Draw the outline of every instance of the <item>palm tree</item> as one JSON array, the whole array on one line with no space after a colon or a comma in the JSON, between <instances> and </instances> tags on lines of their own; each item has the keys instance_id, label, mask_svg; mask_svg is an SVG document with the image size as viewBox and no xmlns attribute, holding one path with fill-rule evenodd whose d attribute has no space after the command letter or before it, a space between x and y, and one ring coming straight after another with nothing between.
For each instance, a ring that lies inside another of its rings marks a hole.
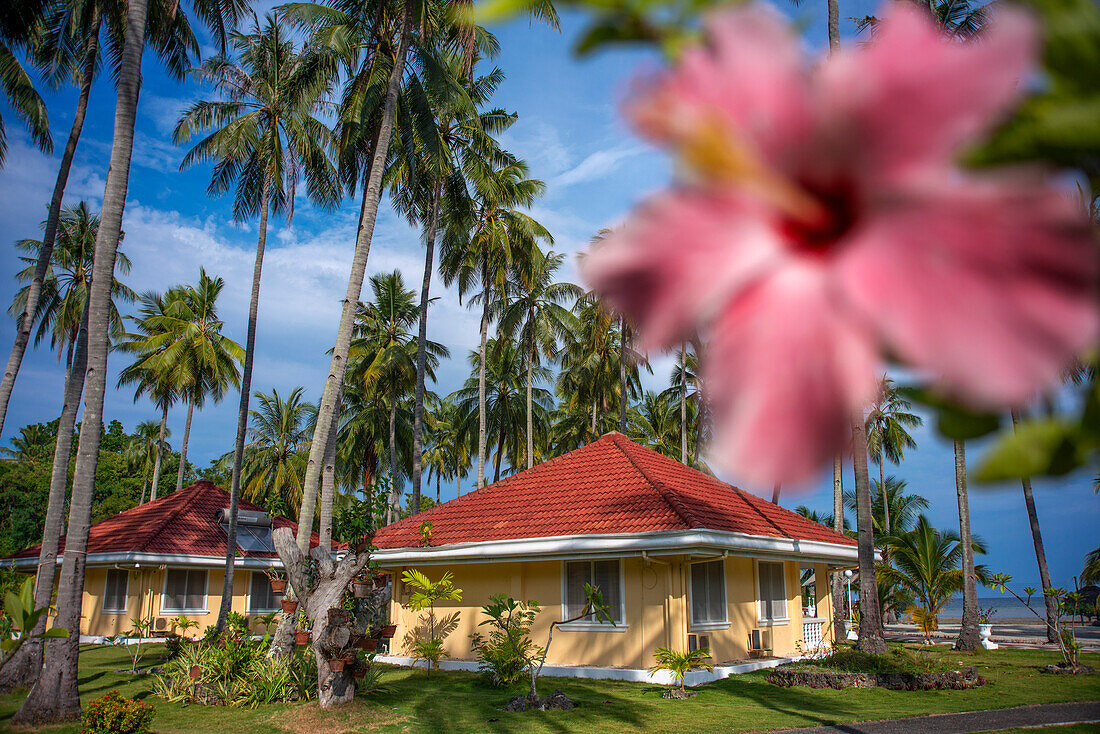
<instances>
[{"instance_id":1,"label":"palm tree","mask_svg":"<svg viewBox=\"0 0 1100 734\"><path fill-rule=\"evenodd\" d=\"M300 504L305 465L308 458L308 446L317 412L316 407L303 399L303 387L296 387L284 398L274 388L270 394L255 392L258 408L250 412L252 426L249 431L249 441L246 446L241 472L242 496L247 500L262 506L273 513L294 518Z\"/></svg>"},{"instance_id":2,"label":"palm tree","mask_svg":"<svg viewBox=\"0 0 1100 734\"><path fill-rule=\"evenodd\" d=\"M879 396L871 406L867 419L867 429L868 445L872 457L878 465L880 474L878 488L884 493L886 488L884 465L886 459L898 465L903 458L905 449L916 449L916 443L907 430L918 427L923 423L922 417L910 412L911 404L894 385L893 379L883 375ZM882 528L885 533L891 533L891 522L889 502L884 502L883 506L886 512Z\"/></svg>"},{"instance_id":3,"label":"palm tree","mask_svg":"<svg viewBox=\"0 0 1100 734\"><path fill-rule=\"evenodd\" d=\"M47 109L30 76L20 63L17 52L26 49L34 35L35 26L41 22L43 16L49 9L49 3L42 0L4 0L0 5L0 89L12 111L25 122L32 139L39 149L48 154L52 153L53 147L49 126ZM0 117L0 166L4 165L7 149L7 135L2 117Z\"/></svg>"},{"instance_id":4,"label":"palm tree","mask_svg":"<svg viewBox=\"0 0 1100 734\"><path fill-rule=\"evenodd\" d=\"M578 327L577 319L564 304L580 297L583 293L581 288L571 283L554 282L554 277L564 258L563 254L554 253L544 254L536 250L530 259L517 269L510 282L506 298L500 301L499 330L501 334L517 340L525 349L526 385L526 464L528 469L534 465L534 426L533 407L534 369L541 364L541 359L553 360L557 355L559 343L568 338Z\"/></svg>"},{"instance_id":5,"label":"palm tree","mask_svg":"<svg viewBox=\"0 0 1100 734\"><path fill-rule=\"evenodd\" d=\"M167 296L164 323L167 339L166 348L156 356L158 373L177 375L180 394L187 400L188 408L180 452L180 462L177 474L176 491L182 490L193 410L197 407L201 410L208 398L218 403L228 388L240 386L240 374L238 366L244 356L244 350L221 332L224 324L217 316L217 300L224 288L224 280L219 277L212 278L201 268L198 285L170 290Z\"/></svg>"},{"instance_id":6,"label":"palm tree","mask_svg":"<svg viewBox=\"0 0 1100 734\"><path fill-rule=\"evenodd\" d=\"M128 466L141 472L143 479L142 492L139 504L144 504L149 485L150 475L156 465L160 447L159 436L159 427L156 421L142 421L136 427L133 434L128 439L124 453L125 458Z\"/></svg>"},{"instance_id":7,"label":"palm tree","mask_svg":"<svg viewBox=\"0 0 1100 734\"><path fill-rule=\"evenodd\" d=\"M843 460L841 455L834 455L833 467L833 528L836 532L845 533L845 525L843 503ZM847 610L844 604L844 581L841 574L838 570L832 574L831 589L834 614L834 640L844 639ZM830 14L835 6L830 3ZM832 23L830 19L830 29Z\"/></svg>"},{"instance_id":8,"label":"palm tree","mask_svg":"<svg viewBox=\"0 0 1100 734\"><path fill-rule=\"evenodd\" d=\"M494 161L482 180L472 181L472 207L450 212L442 244L441 262L445 284L457 283L461 295L480 285L480 291L468 301L471 305L480 303L482 307L479 354L479 399L477 488L485 485L486 437L486 352L492 303L506 292L509 271L530 259L541 241L552 243L552 236L542 225L518 208L531 205L545 188L544 182L527 178L528 169L524 162L511 160L507 162Z\"/></svg>"},{"instance_id":9,"label":"palm tree","mask_svg":"<svg viewBox=\"0 0 1100 734\"><path fill-rule=\"evenodd\" d=\"M436 498L440 502L439 480L443 479L456 481L456 496L461 496L461 480L467 476L471 453L471 442L462 432L459 409L455 402L448 398L436 399L429 415L429 420L431 427L430 467L435 476L437 485Z\"/></svg>"},{"instance_id":10,"label":"palm tree","mask_svg":"<svg viewBox=\"0 0 1100 734\"><path fill-rule=\"evenodd\" d=\"M860 616L858 650L879 655L887 650L882 633L882 621L881 608L875 576L875 566L870 487L867 465L867 442L864 416L859 416L853 423L852 432L853 440L854 490L857 502L857 544L859 567L859 594Z\"/></svg>"},{"instance_id":11,"label":"palm tree","mask_svg":"<svg viewBox=\"0 0 1100 734\"><path fill-rule=\"evenodd\" d=\"M109 341L108 324L110 296L128 184L141 73L141 59L145 41L149 0L128 0L123 47L119 59L114 133L95 250L88 314L88 360L85 404L71 495L66 551L58 593L57 626L71 631L68 639L50 643L43 671L12 721L18 723L38 724L50 721L74 719L80 714L77 668L79 653L79 621L84 583L84 566L76 559L83 559L91 515L91 503L101 436ZM192 0L204 21L210 26L217 41L223 41L226 24L233 25L246 4L241 0Z\"/></svg>"},{"instance_id":12,"label":"palm tree","mask_svg":"<svg viewBox=\"0 0 1100 734\"><path fill-rule=\"evenodd\" d=\"M876 544L886 548L886 537L890 534L885 531L886 516L892 519L892 533L905 533L913 528L920 514L929 508L930 502L921 495L908 493L908 482L889 474L884 481L884 485L879 485L878 480L872 480L872 525L876 534ZM844 506L847 510L855 512L857 508L857 501L854 492L846 492L844 496Z\"/></svg>"},{"instance_id":13,"label":"palm tree","mask_svg":"<svg viewBox=\"0 0 1100 734\"><path fill-rule=\"evenodd\" d=\"M679 439L679 418L675 404L666 391L659 394L647 390L642 397L642 401L631 409L630 418L630 433L643 444L670 458L677 458L680 452Z\"/></svg>"},{"instance_id":14,"label":"palm tree","mask_svg":"<svg viewBox=\"0 0 1100 734\"><path fill-rule=\"evenodd\" d=\"M1049 570L1045 554L1045 549L1033 496L1030 478L1025 476L1021 478L1022 488L1039 572L1041 584L1044 594L1047 624L1046 631L1048 642L1058 643L1056 630L1058 617L1057 598L1045 592L1052 588ZM1020 411L1012 410L1011 415L1014 431L1020 420ZM1084 577L1081 582L1085 583Z\"/></svg>"},{"instance_id":15,"label":"palm tree","mask_svg":"<svg viewBox=\"0 0 1100 734\"><path fill-rule=\"evenodd\" d=\"M931 632L938 628L938 616L945 603L965 585L965 572L959 566L966 549L959 536L950 531L942 532L932 528L927 518L920 514L913 530L892 535L887 539L897 568L882 563L878 568L879 578L898 588L917 602L906 611L921 628L928 640ZM979 543L970 545L970 552L985 552L984 547ZM978 567L978 573L985 578L985 567Z\"/></svg>"},{"instance_id":16,"label":"palm tree","mask_svg":"<svg viewBox=\"0 0 1100 734\"><path fill-rule=\"evenodd\" d=\"M60 219L64 193L87 111L92 84L100 65L101 49L100 36L104 28L121 28L123 4L101 1L74 0L50 4L48 11L38 18L34 33L28 33L31 55L51 86L59 87L68 76L79 89L70 133L62 155L48 211L42 244L29 286L28 308L17 319L17 333L0 388L0 433L2 433L7 406L29 339L34 317L33 309L38 300L52 254ZM189 53L198 53L198 44L181 13L172 17L167 8L157 3L148 30L154 46L171 76L180 77L186 67ZM106 37L106 58L117 61L121 54L122 34L108 33ZM23 9L33 8L36 3L17 0L16 5Z\"/></svg>"},{"instance_id":17,"label":"palm tree","mask_svg":"<svg viewBox=\"0 0 1100 734\"><path fill-rule=\"evenodd\" d=\"M965 452L964 441L955 439L954 446L955 471L960 527L960 537L962 545L962 567L964 575L963 594L963 607L959 635L955 644L955 649L970 651L976 649L979 643L976 577L972 548L967 485Z\"/></svg>"},{"instance_id":18,"label":"palm tree","mask_svg":"<svg viewBox=\"0 0 1100 734\"><path fill-rule=\"evenodd\" d=\"M389 150L408 49L414 29L416 2L404 0L395 46L389 46L392 36L383 30L388 19L382 8L343 0L335 0L332 7L316 4L296 4L299 22L314 25L314 42L341 54L349 81L341 111L339 136L341 152L340 163L346 184L362 183L362 199L354 255L329 369L321 400L304 483L297 542L303 553L308 551L322 470L342 391L370 247L382 191L382 179ZM376 80L389 66L384 101L378 111L377 96L367 94L356 96L359 91L377 90L370 82Z\"/></svg>"},{"instance_id":19,"label":"palm tree","mask_svg":"<svg viewBox=\"0 0 1100 734\"><path fill-rule=\"evenodd\" d=\"M670 381L670 386L662 394L667 395L679 412L680 452L680 462L693 466L698 459L697 453L701 443L699 437L701 430L700 412L702 405L702 395L700 386L698 353L693 349L688 350L686 343L678 352ZM696 436L693 445L689 446L688 432ZM772 500L777 501L777 497Z\"/></svg>"},{"instance_id":20,"label":"palm tree","mask_svg":"<svg viewBox=\"0 0 1100 734\"><path fill-rule=\"evenodd\" d=\"M517 117L498 108L481 112L505 76L496 67L487 75L471 80L463 59L445 51L437 61L441 73L426 75L424 104L430 105L432 124L429 129L418 128L419 149L416 156L402 145L397 159L388 173L392 182L391 193L398 209L414 220L422 222L425 247L425 263L421 287L413 434L412 500L414 508L419 507L427 337L427 317L431 277L434 270L434 252L444 194L449 202L448 209L465 208L468 195L467 181L479 180L492 169L489 161L508 159L491 136L507 130Z\"/></svg>"},{"instance_id":21,"label":"palm tree","mask_svg":"<svg viewBox=\"0 0 1100 734\"><path fill-rule=\"evenodd\" d=\"M208 192L213 196L223 195L235 183L234 218L240 221L259 214L259 229L253 275L230 486L230 510L222 602L217 624L222 629L231 604L238 506L249 406L261 277L269 213L285 212L288 225L292 221L297 180L302 175L311 199L322 207L336 205L342 196L342 184L328 154L334 143L332 131L316 117L332 76L326 55L309 49L298 52L275 15L268 14L263 28L255 18L252 33L233 33L230 41L239 58L238 63L221 55L207 60L196 71L223 99L195 102L183 115L173 134L177 143L190 139L198 130L213 130L185 155L181 168L216 160Z\"/></svg>"},{"instance_id":22,"label":"palm tree","mask_svg":"<svg viewBox=\"0 0 1100 734\"><path fill-rule=\"evenodd\" d=\"M52 454L56 436L55 431L45 424L38 423L22 427L18 435L11 438L10 442L11 446L0 448L0 453L15 462L34 466L39 464Z\"/></svg>"},{"instance_id":23,"label":"palm tree","mask_svg":"<svg viewBox=\"0 0 1100 734\"><path fill-rule=\"evenodd\" d=\"M485 353L487 357L483 366L480 352L471 352L469 356L471 374L462 387L451 396L458 405L459 421L463 436L471 437L476 425L480 432L480 417L482 413L482 397L484 393L485 438L494 443L494 482L499 481L503 457L508 456L510 469L514 471L522 464L525 452L522 427L526 421L525 351L522 346L508 339L498 338L488 341ZM537 432L544 427L551 400L550 392L543 388L532 388L533 423ZM534 367L532 379L536 383L549 379L549 370L545 367ZM483 394L481 387L483 379L485 387Z\"/></svg>"},{"instance_id":24,"label":"palm tree","mask_svg":"<svg viewBox=\"0 0 1100 734\"><path fill-rule=\"evenodd\" d=\"M168 303L164 295L153 292L147 292L141 295L138 314L126 317L134 323L136 331L123 334L115 348L136 356L135 361L120 372L118 387L127 384L136 385L134 399L135 403L142 395L149 395L161 414L149 501L157 499L163 453L167 446L165 439L170 432L166 425L169 408L179 399L179 377L159 367L159 356L170 343L167 328L168 324L166 310Z\"/></svg>"}]
</instances>

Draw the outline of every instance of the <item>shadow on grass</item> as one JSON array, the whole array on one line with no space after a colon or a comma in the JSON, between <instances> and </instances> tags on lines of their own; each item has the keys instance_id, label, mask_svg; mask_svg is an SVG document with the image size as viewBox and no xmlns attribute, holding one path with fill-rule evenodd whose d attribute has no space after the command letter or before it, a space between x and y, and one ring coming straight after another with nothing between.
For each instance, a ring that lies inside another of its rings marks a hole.
<instances>
[{"instance_id":1,"label":"shadow on grass","mask_svg":"<svg viewBox=\"0 0 1100 734\"><path fill-rule=\"evenodd\" d=\"M805 726L833 725L851 719L852 715L845 706L817 694L816 689L797 687L787 688L770 683L766 679L767 672L762 671L736 675L695 689L699 691L709 690L730 698L738 699L789 718L781 726L792 727L791 718Z\"/></svg>"}]
</instances>

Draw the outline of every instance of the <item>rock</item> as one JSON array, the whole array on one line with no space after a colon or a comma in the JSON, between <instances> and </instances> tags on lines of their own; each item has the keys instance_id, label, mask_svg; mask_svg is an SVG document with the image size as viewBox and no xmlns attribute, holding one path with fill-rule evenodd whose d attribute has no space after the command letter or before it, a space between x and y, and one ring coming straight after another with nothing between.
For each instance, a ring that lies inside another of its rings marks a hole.
<instances>
[{"instance_id":1,"label":"rock","mask_svg":"<svg viewBox=\"0 0 1100 734\"><path fill-rule=\"evenodd\" d=\"M662 698L667 699L674 699L683 700L698 695L696 691L683 690L676 688L678 689L667 689L662 692Z\"/></svg>"},{"instance_id":2,"label":"rock","mask_svg":"<svg viewBox=\"0 0 1100 734\"><path fill-rule=\"evenodd\" d=\"M1043 668L1044 672L1056 674L1066 674L1073 675L1090 674L1095 672L1094 668L1090 666L1082 664L1072 665L1066 665L1065 663L1050 664Z\"/></svg>"},{"instance_id":3,"label":"rock","mask_svg":"<svg viewBox=\"0 0 1100 734\"><path fill-rule=\"evenodd\" d=\"M540 698L531 694L513 697L501 710L508 712L516 712L532 710L546 711L551 710L570 710L576 707L576 703L567 697L560 689L556 689L551 695L545 698Z\"/></svg>"}]
</instances>

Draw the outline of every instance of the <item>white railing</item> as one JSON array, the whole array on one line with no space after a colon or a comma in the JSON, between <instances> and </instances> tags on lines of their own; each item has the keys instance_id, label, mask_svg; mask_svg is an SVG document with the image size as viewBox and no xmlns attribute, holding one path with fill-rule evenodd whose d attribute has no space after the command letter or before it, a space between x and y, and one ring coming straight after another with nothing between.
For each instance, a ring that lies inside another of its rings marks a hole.
<instances>
[{"instance_id":1,"label":"white railing","mask_svg":"<svg viewBox=\"0 0 1100 734\"><path fill-rule=\"evenodd\" d=\"M815 650L824 646L823 633L824 624L826 620L818 618L810 619L803 618L803 644L807 650Z\"/></svg>"}]
</instances>

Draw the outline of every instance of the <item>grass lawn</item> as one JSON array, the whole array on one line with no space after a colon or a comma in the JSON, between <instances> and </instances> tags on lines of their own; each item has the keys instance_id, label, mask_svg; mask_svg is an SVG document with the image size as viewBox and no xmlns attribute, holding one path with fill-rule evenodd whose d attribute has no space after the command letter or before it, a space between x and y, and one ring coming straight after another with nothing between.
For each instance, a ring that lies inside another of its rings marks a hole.
<instances>
[{"instance_id":1,"label":"grass lawn","mask_svg":"<svg viewBox=\"0 0 1100 734\"><path fill-rule=\"evenodd\" d=\"M964 655L943 648L926 654L944 658L946 663L974 664L990 684L981 688L959 691L900 692L881 689L821 690L777 687L765 681L765 671L741 675L697 688L699 695L683 702L660 699L660 686L605 681L546 678L539 689L545 695L558 686L580 705L572 712L502 713L499 709L514 692L487 687L475 673L435 672L429 677L423 670L391 669L382 679L392 690L366 697L333 712L320 712L315 703L279 705L250 709L173 705L152 697L147 679L112 672L129 664L125 651L117 648L84 648L81 657L81 691L85 702L113 689L156 705L155 732L212 732L230 734L275 731L335 733L369 732L593 732L666 731L687 732L750 731L913 716L927 713L978 710L1028 704L1100 699L1100 675L1066 676L1040 673L1039 666L1056 661L1056 654L1042 651L1003 650ZM0 696L0 728L5 726L23 698L20 694ZM79 732L78 724L43 729L50 732ZM1082 655L1084 662L1100 668L1100 654Z\"/></svg>"}]
</instances>

